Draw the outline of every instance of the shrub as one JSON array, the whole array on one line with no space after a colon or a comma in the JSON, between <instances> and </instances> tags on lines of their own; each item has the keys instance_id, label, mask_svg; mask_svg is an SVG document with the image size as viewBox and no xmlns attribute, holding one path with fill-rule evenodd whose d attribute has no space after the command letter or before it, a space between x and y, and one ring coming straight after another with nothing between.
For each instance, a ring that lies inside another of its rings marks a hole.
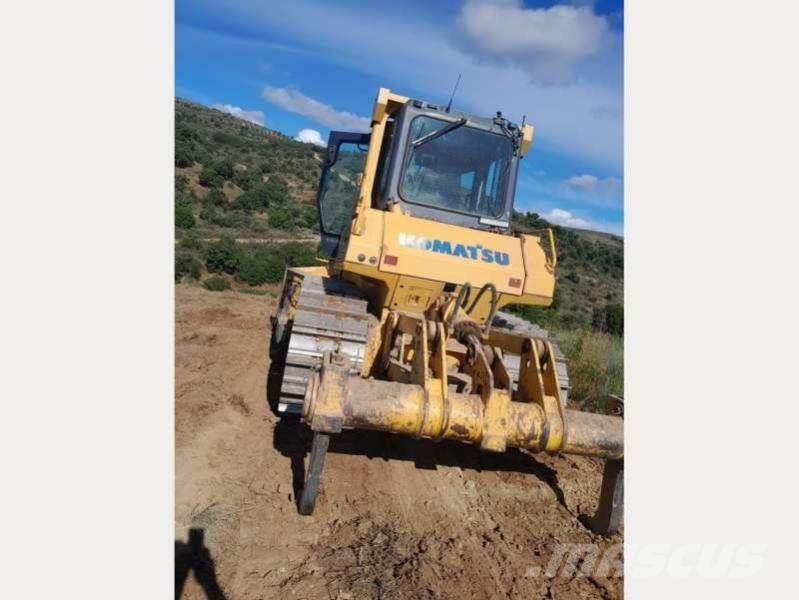
<instances>
[{"instance_id":1,"label":"shrub","mask_svg":"<svg viewBox=\"0 0 799 600\"><path fill-rule=\"evenodd\" d=\"M175 226L184 229L191 229L195 224L195 219L191 205L184 203L177 203L175 206Z\"/></svg>"},{"instance_id":2,"label":"shrub","mask_svg":"<svg viewBox=\"0 0 799 600\"><path fill-rule=\"evenodd\" d=\"M234 200L233 207L241 210L256 211L260 211L266 208L266 197L261 194L259 188L252 188L240 195Z\"/></svg>"},{"instance_id":3,"label":"shrub","mask_svg":"<svg viewBox=\"0 0 799 600\"><path fill-rule=\"evenodd\" d=\"M200 218L204 221L221 227L227 227L229 223L226 213L217 209L213 204L205 203L199 214Z\"/></svg>"},{"instance_id":4,"label":"shrub","mask_svg":"<svg viewBox=\"0 0 799 600\"><path fill-rule=\"evenodd\" d=\"M246 191L251 189L255 183L255 179L254 175L250 172L246 170L236 170L233 175L232 179L233 183L240 187L241 189Z\"/></svg>"},{"instance_id":5,"label":"shrub","mask_svg":"<svg viewBox=\"0 0 799 600\"><path fill-rule=\"evenodd\" d=\"M239 267L244 257L244 251L242 247L236 244L234 240L228 236L223 236L219 241L210 244L206 252L206 266L209 272L216 273L225 272L223 273L234 274Z\"/></svg>"},{"instance_id":6,"label":"shrub","mask_svg":"<svg viewBox=\"0 0 799 600\"><path fill-rule=\"evenodd\" d=\"M296 242L281 244L274 244L252 248L244 257L236 274L237 279L254 286L269 282L274 283L281 281L286 267L309 266L317 264L317 253L312 246Z\"/></svg>"},{"instance_id":7,"label":"shrub","mask_svg":"<svg viewBox=\"0 0 799 600\"><path fill-rule=\"evenodd\" d=\"M233 163L229 160L223 160L215 165L215 171L222 177L227 180L232 178L234 174L234 170Z\"/></svg>"},{"instance_id":8,"label":"shrub","mask_svg":"<svg viewBox=\"0 0 799 600\"><path fill-rule=\"evenodd\" d=\"M242 210L233 210L228 213L227 218L227 226L240 229L249 229L253 224L253 218L251 214Z\"/></svg>"},{"instance_id":9,"label":"shrub","mask_svg":"<svg viewBox=\"0 0 799 600\"><path fill-rule=\"evenodd\" d=\"M175 253L175 282L181 281L184 276L188 276L194 280L199 280L203 263L191 252L183 249L178 249Z\"/></svg>"},{"instance_id":10,"label":"shrub","mask_svg":"<svg viewBox=\"0 0 799 600\"><path fill-rule=\"evenodd\" d=\"M270 208L268 212L269 222L270 226L277 229L288 230L293 227L293 216L288 209L280 207Z\"/></svg>"},{"instance_id":11,"label":"shrub","mask_svg":"<svg viewBox=\"0 0 799 600\"><path fill-rule=\"evenodd\" d=\"M603 307L598 307L594 308L592 318L592 326L595 330L608 333L619 336L623 335L624 329L624 310L622 305L618 303L614 303Z\"/></svg>"},{"instance_id":12,"label":"shrub","mask_svg":"<svg viewBox=\"0 0 799 600\"><path fill-rule=\"evenodd\" d=\"M199 184L207 188L212 188L221 187L224 182L224 178L219 175L214 168L206 166L205 165L199 175Z\"/></svg>"},{"instance_id":13,"label":"shrub","mask_svg":"<svg viewBox=\"0 0 799 600\"><path fill-rule=\"evenodd\" d=\"M315 229L318 225L318 214L317 207L313 204L304 204L301 209L299 219L299 223L304 227L310 229Z\"/></svg>"},{"instance_id":14,"label":"shrub","mask_svg":"<svg viewBox=\"0 0 799 600\"><path fill-rule=\"evenodd\" d=\"M245 256L237 273L237 279L253 286L260 285L267 282L277 282L281 281L286 265L284 258L272 247L262 247Z\"/></svg>"},{"instance_id":15,"label":"shrub","mask_svg":"<svg viewBox=\"0 0 799 600\"><path fill-rule=\"evenodd\" d=\"M228 204L227 198L221 190L217 188L214 188L209 191L207 195L203 198L203 202L207 204L212 204L219 207L226 207Z\"/></svg>"},{"instance_id":16,"label":"shrub","mask_svg":"<svg viewBox=\"0 0 799 600\"><path fill-rule=\"evenodd\" d=\"M175 192L183 192L187 190L188 184L188 178L184 175L176 175L175 180Z\"/></svg>"},{"instance_id":17,"label":"shrub","mask_svg":"<svg viewBox=\"0 0 799 600\"><path fill-rule=\"evenodd\" d=\"M269 206L276 204L285 204L289 199L289 194L287 185L284 180L277 176L271 175L266 183L262 185L263 192L266 197L266 205Z\"/></svg>"},{"instance_id":18,"label":"shrub","mask_svg":"<svg viewBox=\"0 0 799 600\"><path fill-rule=\"evenodd\" d=\"M600 409L604 408L608 394L623 395L623 343L621 338L601 333L581 329L577 330L555 332L554 335L567 359L570 385L570 395L576 402L595 406Z\"/></svg>"},{"instance_id":19,"label":"shrub","mask_svg":"<svg viewBox=\"0 0 799 600\"><path fill-rule=\"evenodd\" d=\"M307 244L303 244L298 242L291 242L280 245L280 249L287 266L295 267L304 266L311 266L319 264L317 260L318 255L314 247Z\"/></svg>"},{"instance_id":20,"label":"shrub","mask_svg":"<svg viewBox=\"0 0 799 600\"><path fill-rule=\"evenodd\" d=\"M617 303L607 305L606 310L606 328L609 333L620 336L624 334L624 310L622 305Z\"/></svg>"},{"instance_id":21,"label":"shrub","mask_svg":"<svg viewBox=\"0 0 799 600\"><path fill-rule=\"evenodd\" d=\"M201 242L199 238L195 232L191 231L184 234L180 240L180 244L181 248L199 250L202 246Z\"/></svg>"},{"instance_id":22,"label":"shrub","mask_svg":"<svg viewBox=\"0 0 799 600\"><path fill-rule=\"evenodd\" d=\"M186 147L176 146L175 155L175 166L183 168L190 167L194 164L194 158L190 150Z\"/></svg>"},{"instance_id":23,"label":"shrub","mask_svg":"<svg viewBox=\"0 0 799 600\"><path fill-rule=\"evenodd\" d=\"M225 278L218 275L214 275L204 280L202 284L204 288L210 291L222 291L227 290L231 288L230 282Z\"/></svg>"}]
</instances>

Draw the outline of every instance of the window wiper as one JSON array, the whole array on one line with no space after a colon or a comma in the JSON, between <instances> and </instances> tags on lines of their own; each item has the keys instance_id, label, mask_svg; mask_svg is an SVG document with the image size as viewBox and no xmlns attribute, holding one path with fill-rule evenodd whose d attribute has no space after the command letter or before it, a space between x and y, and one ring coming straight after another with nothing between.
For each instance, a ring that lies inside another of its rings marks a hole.
<instances>
[{"instance_id":1,"label":"window wiper","mask_svg":"<svg viewBox=\"0 0 799 600\"><path fill-rule=\"evenodd\" d=\"M426 143L434 140L466 124L467 120L466 118L462 118L457 121L451 123L416 140L412 141L412 146L416 148Z\"/></svg>"}]
</instances>

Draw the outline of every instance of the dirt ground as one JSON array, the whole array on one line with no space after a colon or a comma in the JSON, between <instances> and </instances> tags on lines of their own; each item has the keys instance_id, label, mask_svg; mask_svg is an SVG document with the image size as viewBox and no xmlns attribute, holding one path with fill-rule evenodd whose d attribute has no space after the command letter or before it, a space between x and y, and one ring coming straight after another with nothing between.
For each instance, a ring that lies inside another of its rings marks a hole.
<instances>
[{"instance_id":1,"label":"dirt ground","mask_svg":"<svg viewBox=\"0 0 799 600\"><path fill-rule=\"evenodd\" d=\"M176 285L175 512L176 583L182 598L268 599L273 598L341 599L382 598L622 598L623 579L586 577L579 573L551 578L535 574L536 567L543 571L558 543L596 543L603 549L622 542L622 533L608 539L593 535L581 521L594 511L601 481L601 462L581 457L532 456L514 451L496 456L459 443L435 443L369 432L348 432L332 440L314 516L298 515L295 498L301 488L311 437L307 428L295 419L278 420L267 399L269 320L276 302L272 297L207 291L197 285Z\"/></svg>"}]
</instances>

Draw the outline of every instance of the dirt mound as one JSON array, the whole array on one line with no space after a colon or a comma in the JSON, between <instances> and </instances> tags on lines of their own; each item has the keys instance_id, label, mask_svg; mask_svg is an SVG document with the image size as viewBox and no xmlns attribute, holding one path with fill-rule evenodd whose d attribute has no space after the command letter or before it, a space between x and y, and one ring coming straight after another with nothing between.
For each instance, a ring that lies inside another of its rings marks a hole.
<instances>
[{"instance_id":1,"label":"dirt mound","mask_svg":"<svg viewBox=\"0 0 799 600\"><path fill-rule=\"evenodd\" d=\"M369 432L347 432L332 439L315 514L302 518L295 509L311 439L309 429L295 420L278 420L267 404L269 321L275 302L273 298L229 292L213 293L196 286L180 285L176 287L176 553L182 598L443 598L622 598L622 580L587 578L578 573L551 578L539 575L560 543L595 543L604 549L621 542L621 534L609 539L594 536L580 520L594 511L601 478L601 462L579 457L532 456L517 451L495 456L455 442L437 443Z\"/></svg>"}]
</instances>

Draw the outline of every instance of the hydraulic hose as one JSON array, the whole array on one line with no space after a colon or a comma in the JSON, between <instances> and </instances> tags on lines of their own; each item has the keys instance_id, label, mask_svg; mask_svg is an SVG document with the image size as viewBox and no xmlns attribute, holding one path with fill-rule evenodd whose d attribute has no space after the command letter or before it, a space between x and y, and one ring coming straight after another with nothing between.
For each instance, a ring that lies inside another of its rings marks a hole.
<instances>
[{"instance_id":1,"label":"hydraulic hose","mask_svg":"<svg viewBox=\"0 0 799 600\"><path fill-rule=\"evenodd\" d=\"M491 330L492 322L497 310L498 296L496 288L494 284L490 282L483 285L469 308L466 312L470 315L487 289L491 289L491 307L486 321L485 330L485 335L489 335Z\"/></svg>"}]
</instances>

